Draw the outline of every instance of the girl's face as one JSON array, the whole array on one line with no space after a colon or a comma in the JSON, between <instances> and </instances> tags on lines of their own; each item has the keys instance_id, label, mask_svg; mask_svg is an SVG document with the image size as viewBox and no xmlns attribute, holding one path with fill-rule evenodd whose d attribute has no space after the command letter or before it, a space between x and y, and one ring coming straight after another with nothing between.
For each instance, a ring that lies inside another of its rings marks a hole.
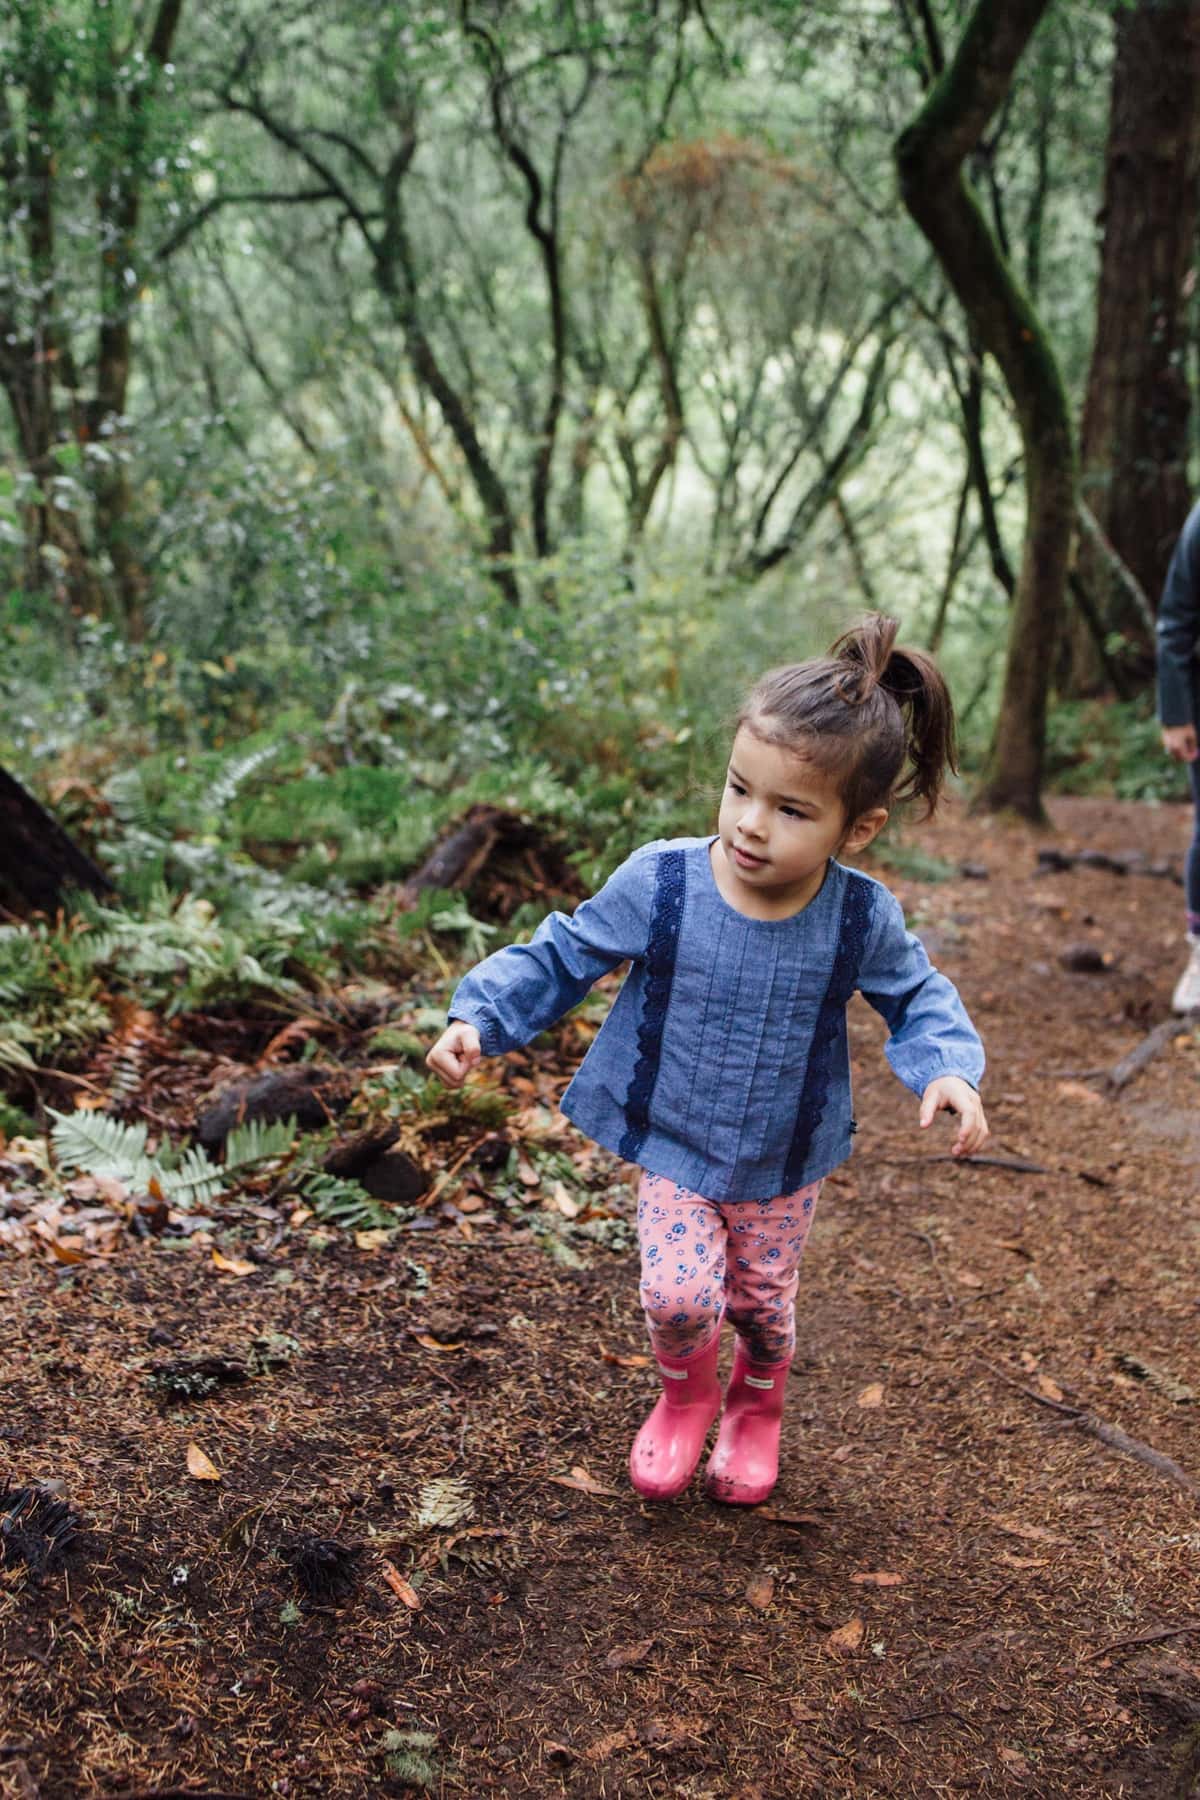
<instances>
[{"instance_id":1,"label":"girl's face","mask_svg":"<svg viewBox=\"0 0 1200 1800\"><path fill-rule=\"evenodd\" d=\"M881 807L850 823L834 779L797 752L766 742L744 724L734 740L719 816L719 858L714 855L714 867L722 894L749 916L781 917L803 909L821 888L829 858L839 852L863 848L879 832L888 815Z\"/></svg>"}]
</instances>

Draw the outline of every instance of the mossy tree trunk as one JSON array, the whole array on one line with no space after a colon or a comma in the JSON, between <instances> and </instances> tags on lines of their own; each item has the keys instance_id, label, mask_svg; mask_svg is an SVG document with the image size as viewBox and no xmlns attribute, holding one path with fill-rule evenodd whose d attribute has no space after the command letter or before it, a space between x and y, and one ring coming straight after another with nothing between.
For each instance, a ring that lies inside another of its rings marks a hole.
<instances>
[{"instance_id":1,"label":"mossy tree trunk","mask_svg":"<svg viewBox=\"0 0 1200 1800\"><path fill-rule=\"evenodd\" d=\"M1160 593L1173 544L1190 505L1187 467L1190 397L1185 365L1194 249L1200 205L1200 0L1141 0L1118 13L1105 168L1104 227L1095 334L1081 437L1081 494L1111 545L1153 602ZM1080 544L1080 571L1104 633L1119 633L1126 644L1119 661L1134 682L1146 680L1154 664L1154 644L1139 613L1103 559L1084 538ZM1099 693L1109 685L1091 634L1075 614L1069 623L1066 685L1073 694Z\"/></svg>"},{"instance_id":2,"label":"mossy tree trunk","mask_svg":"<svg viewBox=\"0 0 1200 1800\"><path fill-rule=\"evenodd\" d=\"M985 803L1040 819L1048 687L1062 614L1075 509L1075 452L1068 402L1051 344L1033 307L992 233L963 168L1008 92L1021 56L1051 0L976 0L957 52L896 144L896 156L904 204L934 250L983 350L998 363L1014 403L1024 448L1027 512L1022 557L1014 600L1000 711L981 796Z\"/></svg>"}]
</instances>

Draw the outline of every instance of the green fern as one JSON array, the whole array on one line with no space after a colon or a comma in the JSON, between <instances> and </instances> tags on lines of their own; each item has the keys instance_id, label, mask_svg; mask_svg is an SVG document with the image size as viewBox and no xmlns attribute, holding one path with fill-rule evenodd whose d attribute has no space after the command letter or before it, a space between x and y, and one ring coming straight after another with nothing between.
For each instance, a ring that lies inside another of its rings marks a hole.
<instances>
[{"instance_id":1,"label":"green fern","mask_svg":"<svg viewBox=\"0 0 1200 1800\"><path fill-rule=\"evenodd\" d=\"M319 1220L348 1231L370 1229L393 1229L408 1215L400 1209L390 1207L372 1198L357 1182L332 1175L320 1170L312 1170L302 1174L294 1186Z\"/></svg>"},{"instance_id":2,"label":"green fern","mask_svg":"<svg viewBox=\"0 0 1200 1800\"><path fill-rule=\"evenodd\" d=\"M251 1120L231 1131L226 1139L223 1165L226 1173L286 1155L293 1147L297 1134L297 1125L294 1116L281 1121L269 1121Z\"/></svg>"}]
</instances>

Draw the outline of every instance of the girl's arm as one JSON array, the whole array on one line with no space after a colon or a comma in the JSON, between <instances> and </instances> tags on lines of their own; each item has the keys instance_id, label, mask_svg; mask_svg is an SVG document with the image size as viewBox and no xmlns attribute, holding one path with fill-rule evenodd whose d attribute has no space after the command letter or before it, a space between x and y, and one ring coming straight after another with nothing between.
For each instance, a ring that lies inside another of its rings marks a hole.
<instances>
[{"instance_id":1,"label":"girl's arm","mask_svg":"<svg viewBox=\"0 0 1200 1800\"><path fill-rule=\"evenodd\" d=\"M921 1097L933 1082L946 1077L958 1077L977 1090L984 1071L984 1048L954 985L932 966L922 944L905 926L902 909L892 895L880 887L866 952L859 972L858 987L870 1004L883 1016L890 1030L886 1053L895 1075Z\"/></svg>"},{"instance_id":2,"label":"girl's arm","mask_svg":"<svg viewBox=\"0 0 1200 1800\"><path fill-rule=\"evenodd\" d=\"M582 1000L599 978L626 960L637 960L645 952L656 863L656 844L635 851L595 896L581 903L572 916L557 911L546 917L528 944L507 946L485 959L461 981L448 1008L451 1020L475 1029L482 1055L495 1055L523 1046Z\"/></svg>"},{"instance_id":3,"label":"girl's arm","mask_svg":"<svg viewBox=\"0 0 1200 1800\"><path fill-rule=\"evenodd\" d=\"M1170 562L1157 619L1157 678L1159 719L1164 731L1196 725L1194 714L1194 661L1197 639L1200 635L1200 517L1194 508L1183 527Z\"/></svg>"}]
</instances>

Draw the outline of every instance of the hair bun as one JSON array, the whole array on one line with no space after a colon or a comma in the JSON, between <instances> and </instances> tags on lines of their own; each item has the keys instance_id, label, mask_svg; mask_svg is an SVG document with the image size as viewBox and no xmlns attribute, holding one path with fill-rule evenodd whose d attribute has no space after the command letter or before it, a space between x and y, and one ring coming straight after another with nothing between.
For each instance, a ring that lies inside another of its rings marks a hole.
<instances>
[{"instance_id":1,"label":"hair bun","mask_svg":"<svg viewBox=\"0 0 1200 1800\"><path fill-rule=\"evenodd\" d=\"M874 612L836 639L829 653L838 661L847 664L847 673L839 683L839 690L849 703L859 705L865 702L877 686L899 693L908 691L905 686L893 691L887 679L899 628L899 621L888 615Z\"/></svg>"}]
</instances>

